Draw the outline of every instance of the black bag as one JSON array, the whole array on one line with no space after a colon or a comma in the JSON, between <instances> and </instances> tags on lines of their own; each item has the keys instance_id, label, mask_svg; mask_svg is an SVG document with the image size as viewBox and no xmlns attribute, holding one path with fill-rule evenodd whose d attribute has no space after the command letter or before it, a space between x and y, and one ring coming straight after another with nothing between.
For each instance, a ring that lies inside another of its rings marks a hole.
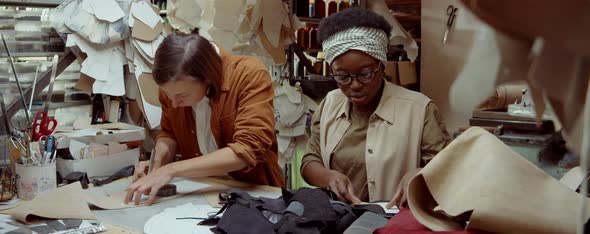
<instances>
[{"instance_id":1,"label":"black bag","mask_svg":"<svg viewBox=\"0 0 590 234\"><path fill-rule=\"evenodd\" d=\"M385 217L385 212L379 205L351 206L338 200L335 194L328 190L316 188L302 188L298 190L290 191L283 189L281 198L274 199L261 197L253 197L243 191L235 189L219 195L225 204L218 214L224 212L216 227L210 229L215 233L221 234L244 233L294 233L316 234L325 233L343 233L359 216L368 211ZM213 216L202 223L210 223L218 219Z\"/></svg>"}]
</instances>

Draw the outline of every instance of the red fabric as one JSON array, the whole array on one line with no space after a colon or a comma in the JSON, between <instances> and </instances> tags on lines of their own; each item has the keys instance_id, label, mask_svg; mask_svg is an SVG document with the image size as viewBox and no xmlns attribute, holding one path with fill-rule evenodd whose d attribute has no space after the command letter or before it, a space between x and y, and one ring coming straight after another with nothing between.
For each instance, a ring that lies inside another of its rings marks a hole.
<instances>
[{"instance_id":1,"label":"red fabric","mask_svg":"<svg viewBox=\"0 0 590 234\"><path fill-rule=\"evenodd\" d=\"M417 221L409 209L403 207L398 214L391 218L385 226L375 231L374 234L393 234L397 233L412 234L430 234L434 233L449 234L476 234L484 232L460 231L438 232L432 231Z\"/></svg>"}]
</instances>

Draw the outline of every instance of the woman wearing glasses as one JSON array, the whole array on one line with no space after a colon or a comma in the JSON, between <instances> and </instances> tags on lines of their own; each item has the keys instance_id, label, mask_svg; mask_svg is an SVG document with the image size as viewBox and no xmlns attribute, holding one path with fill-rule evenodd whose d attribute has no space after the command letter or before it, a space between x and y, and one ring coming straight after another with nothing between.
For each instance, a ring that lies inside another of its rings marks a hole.
<instances>
[{"instance_id":1,"label":"woman wearing glasses","mask_svg":"<svg viewBox=\"0 0 590 234\"><path fill-rule=\"evenodd\" d=\"M311 134L301 166L302 176L311 185L329 188L341 198L353 203L375 201L389 201L397 193L400 197L403 192L401 182L414 173L447 145L450 139L436 107L425 95L402 88L384 80L384 66L391 27L383 17L371 11L357 8L351 8L323 19L318 30L318 40L322 45L326 58L333 71L333 77L340 88L329 93L314 114Z\"/></svg>"}]
</instances>

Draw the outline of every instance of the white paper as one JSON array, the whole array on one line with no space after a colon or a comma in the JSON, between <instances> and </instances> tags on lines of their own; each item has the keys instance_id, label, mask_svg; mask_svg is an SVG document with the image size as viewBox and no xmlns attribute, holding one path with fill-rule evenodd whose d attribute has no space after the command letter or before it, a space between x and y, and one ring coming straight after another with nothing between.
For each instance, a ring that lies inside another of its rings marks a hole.
<instances>
[{"instance_id":1,"label":"white paper","mask_svg":"<svg viewBox=\"0 0 590 234\"><path fill-rule=\"evenodd\" d=\"M84 143L73 139L70 139L70 143L69 148L70 153L74 159L78 160L82 158L81 155L81 150L83 149L88 145Z\"/></svg>"},{"instance_id":2,"label":"white paper","mask_svg":"<svg viewBox=\"0 0 590 234\"><path fill-rule=\"evenodd\" d=\"M164 40L164 36L160 34L154 40L150 42L146 42L141 40L131 39L136 48L140 50L140 53L143 52L142 55L144 55L151 61L153 61L156 52L159 46L162 42Z\"/></svg>"},{"instance_id":3,"label":"white paper","mask_svg":"<svg viewBox=\"0 0 590 234\"><path fill-rule=\"evenodd\" d=\"M141 2L135 2L132 6L131 10L132 15L150 27L153 28L162 20L161 18L153 9L148 3L144 1L139 1Z\"/></svg>"},{"instance_id":4,"label":"white paper","mask_svg":"<svg viewBox=\"0 0 590 234\"><path fill-rule=\"evenodd\" d=\"M141 74L142 72L145 73L152 73L152 69L150 65L146 63L144 59L142 59L142 56L135 56L133 59L133 64L136 66L133 68L137 70L133 73L137 73ZM137 49L133 49L133 51L137 51ZM139 52L136 53L139 54Z\"/></svg>"},{"instance_id":5,"label":"white paper","mask_svg":"<svg viewBox=\"0 0 590 234\"><path fill-rule=\"evenodd\" d=\"M372 203L366 203L369 204L373 204L381 206L387 214L395 214L399 213L399 208L397 206L393 206L391 209L387 209L386 206L389 203L387 202L376 202Z\"/></svg>"},{"instance_id":6,"label":"white paper","mask_svg":"<svg viewBox=\"0 0 590 234\"><path fill-rule=\"evenodd\" d=\"M126 15L119 6L114 0L86 0L90 5L96 17L101 20L105 20L112 23L120 19Z\"/></svg>"},{"instance_id":7,"label":"white paper","mask_svg":"<svg viewBox=\"0 0 590 234\"><path fill-rule=\"evenodd\" d=\"M98 133L103 131L98 129L92 128L87 128L85 129L79 130L75 132L72 136L73 137L77 137L92 136L96 136L97 134Z\"/></svg>"},{"instance_id":8,"label":"white paper","mask_svg":"<svg viewBox=\"0 0 590 234\"><path fill-rule=\"evenodd\" d=\"M132 37L131 41L134 46L136 54L135 56L137 57L138 55L142 57L144 60L150 64L154 64L154 60L152 56L151 58L141 47L138 42L140 40L133 39ZM148 52L151 47L151 44L149 48L145 48L148 50Z\"/></svg>"},{"instance_id":9,"label":"white paper","mask_svg":"<svg viewBox=\"0 0 590 234\"><path fill-rule=\"evenodd\" d=\"M124 72L123 66L120 60L115 59L106 60L110 63L108 66L107 74L112 79L104 80L99 80L97 78L93 84L93 93L98 93L105 94L113 96L121 96L125 95Z\"/></svg>"},{"instance_id":10,"label":"white paper","mask_svg":"<svg viewBox=\"0 0 590 234\"><path fill-rule=\"evenodd\" d=\"M274 199L278 198L282 196L281 192L260 191L255 191L257 192L251 191L246 191L248 194L254 197L262 197Z\"/></svg>"},{"instance_id":11,"label":"white paper","mask_svg":"<svg viewBox=\"0 0 590 234\"><path fill-rule=\"evenodd\" d=\"M134 24L135 24L135 20L133 15L132 12L134 12L136 8L136 2L132 2L131 4L129 13L131 13L128 16L128 23L129 27L133 28Z\"/></svg>"},{"instance_id":12,"label":"white paper","mask_svg":"<svg viewBox=\"0 0 590 234\"><path fill-rule=\"evenodd\" d=\"M77 6L81 9L85 11L90 14L93 14L94 16L94 10L92 6L91 5L90 1L81 1L79 5Z\"/></svg>"},{"instance_id":13,"label":"white paper","mask_svg":"<svg viewBox=\"0 0 590 234\"><path fill-rule=\"evenodd\" d=\"M126 57L128 61L134 61L134 54L132 42L130 41L131 39L131 37L125 40L124 39L124 43L125 57Z\"/></svg>"},{"instance_id":14,"label":"white paper","mask_svg":"<svg viewBox=\"0 0 590 234\"><path fill-rule=\"evenodd\" d=\"M86 53L88 56L81 65L80 72L89 76L96 80L93 86L93 93L101 93L116 96L121 96L125 94L124 83L124 74L123 65L127 63L125 56L122 51L124 51L123 44L121 43L113 43L105 45L102 45L91 43L76 34L70 34L67 39L66 46L78 46L82 52Z\"/></svg>"},{"instance_id":15,"label":"white paper","mask_svg":"<svg viewBox=\"0 0 590 234\"><path fill-rule=\"evenodd\" d=\"M189 203L177 207L164 209L164 211L154 216L147 221L144 227L144 233L148 234L152 234L156 233L160 234L175 233L214 233L209 230L214 226L206 226L198 225L196 224L202 220L195 219L178 219L176 218L193 217L204 218L217 213L219 209L211 207L210 205L196 205Z\"/></svg>"},{"instance_id":16,"label":"white paper","mask_svg":"<svg viewBox=\"0 0 590 234\"><path fill-rule=\"evenodd\" d=\"M202 9L200 5L194 0L178 0L178 3L173 5L183 6L180 8L176 8L175 14L174 16L179 19L183 21L193 27L197 26L201 20Z\"/></svg>"},{"instance_id":17,"label":"white paper","mask_svg":"<svg viewBox=\"0 0 590 234\"><path fill-rule=\"evenodd\" d=\"M239 20L242 12L245 10L245 0L217 0L213 2L215 10L216 11L213 23L217 28L224 30L228 30L233 31L237 29L238 25L240 25L235 22L240 22Z\"/></svg>"}]
</instances>

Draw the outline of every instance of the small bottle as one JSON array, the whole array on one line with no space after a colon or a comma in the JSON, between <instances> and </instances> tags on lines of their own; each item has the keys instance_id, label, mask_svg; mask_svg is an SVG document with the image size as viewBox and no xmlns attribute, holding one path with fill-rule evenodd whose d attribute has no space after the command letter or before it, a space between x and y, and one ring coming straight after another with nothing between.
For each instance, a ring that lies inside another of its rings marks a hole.
<instances>
[{"instance_id":1,"label":"small bottle","mask_svg":"<svg viewBox=\"0 0 590 234\"><path fill-rule=\"evenodd\" d=\"M338 3L334 0L330 0L327 7L328 11L327 16L329 16L337 12L338 10Z\"/></svg>"},{"instance_id":2,"label":"small bottle","mask_svg":"<svg viewBox=\"0 0 590 234\"><path fill-rule=\"evenodd\" d=\"M309 47L309 38L308 33L309 35L309 30L306 26L305 28L302 28L297 31L297 41L299 46L304 49Z\"/></svg>"},{"instance_id":3,"label":"small bottle","mask_svg":"<svg viewBox=\"0 0 590 234\"><path fill-rule=\"evenodd\" d=\"M323 0L315 0L315 8L314 13L315 11L314 18L324 18L326 15L326 8L325 1Z\"/></svg>"},{"instance_id":4,"label":"small bottle","mask_svg":"<svg viewBox=\"0 0 590 234\"><path fill-rule=\"evenodd\" d=\"M295 12L296 16L301 17L309 17L309 9L308 11L309 4L309 0L295 0Z\"/></svg>"},{"instance_id":5,"label":"small bottle","mask_svg":"<svg viewBox=\"0 0 590 234\"><path fill-rule=\"evenodd\" d=\"M350 7L349 1L347 0L341 0L338 4L338 11L341 11Z\"/></svg>"},{"instance_id":6,"label":"small bottle","mask_svg":"<svg viewBox=\"0 0 590 234\"><path fill-rule=\"evenodd\" d=\"M309 2L308 17L313 18L315 17L315 2L316 1L312 0L310 1Z\"/></svg>"},{"instance_id":7,"label":"small bottle","mask_svg":"<svg viewBox=\"0 0 590 234\"><path fill-rule=\"evenodd\" d=\"M317 55L317 60L321 65L320 71L322 71L318 74L321 74L323 76L327 76L328 74L328 67L327 62L325 59L325 55L323 51L319 51Z\"/></svg>"},{"instance_id":8,"label":"small bottle","mask_svg":"<svg viewBox=\"0 0 590 234\"><path fill-rule=\"evenodd\" d=\"M315 28L311 28L309 31L309 45L308 49L313 50L319 49L320 48L319 44L317 40L317 29Z\"/></svg>"}]
</instances>

